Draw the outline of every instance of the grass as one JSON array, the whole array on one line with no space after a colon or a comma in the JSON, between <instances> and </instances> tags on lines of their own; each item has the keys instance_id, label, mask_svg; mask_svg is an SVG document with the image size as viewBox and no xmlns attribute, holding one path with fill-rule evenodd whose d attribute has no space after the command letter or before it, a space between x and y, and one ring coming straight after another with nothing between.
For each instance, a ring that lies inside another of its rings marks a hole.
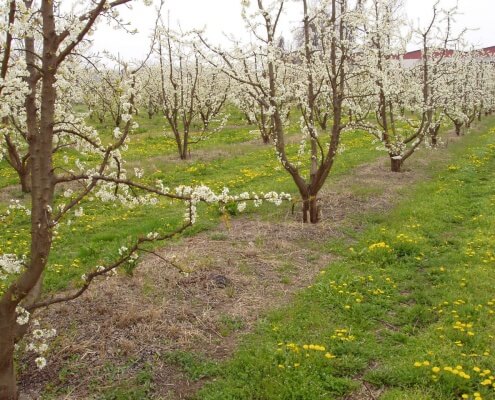
<instances>
[{"instance_id":1,"label":"grass","mask_svg":"<svg viewBox=\"0 0 495 400\"><path fill-rule=\"evenodd\" d=\"M405 200L390 214L368 222L365 232L356 234L352 242L329 243L327 247L340 255L339 261L331 264L311 287L303 291L291 305L270 313L253 334L246 337L233 358L221 366L220 373L212 375L213 381L197 395L197 399L339 399L360 388L364 379L371 390L382 391L381 399L495 399L493 339L495 335L495 296L492 289L495 284L495 237L492 230L495 225L495 131L486 130L483 134L473 135L449 147L454 164L433 164L434 178L408 190Z\"/></svg>"},{"instance_id":2,"label":"grass","mask_svg":"<svg viewBox=\"0 0 495 400\"><path fill-rule=\"evenodd\" d=\"M103 203L90 196L81 205L85 211L82 217L68 216L68 223L60 224L55 234L44 283L45 290L51 292L80 284L81 275L94 268L109 262L116 257L120 247L132 243L133 238L154 231L164 232L171 231L181 224L184 211L182 206L163 200L155 206L147 206L130 209L111 203ZM144 182L153 186L157 180L162 180L164 185L172 188L182 184L188 185L205 184L218 191L227 185L233 194L247 191L266 192L273 190L289 192L297 196L291 177L282 169L275 157L273 147L260 144L246 147L246 151L232 156L223 156L207 162L193 159L186 162L175 161L165 158L155 158L156 152L160 153L164 149L152 147L152 141L164 141L153 119L145 127L150 132L137 134L138 138L129 145L130 159L141 159L140 165L146 172ZM343 135L343 142L347 150L339 156L332 172L332 179L345 173L354 167L377 157L381 154L375 151L369 137L360 132L348 132ZM25 215L13 214L6 219L6 228L0 232L0 253L28 254L29 249L29 222ZM219 208L201 206L197 224L184 234L191 235L209 228L219 223ZM274 212L272 206L264 206L256 211L266 215ZM204 142L209 150L218 149L214 139ZM251 127L238 128L238 138L245 140L244 133ZM54 204L66 203L67 199L60 192ZM223 144L227 150L235 147L236 139L231 139L231 143ZM294 157L297 152L297 145L291 145L290 152ZM0 179L0 184L8 187L9 182ZM3 280L0 284L0 293L7 283ZM4 164L0 172L8 169ZM110 128L100 127L103 131ZM72 162L76 159L70 155Z\"/></svg>"},{"instance_id":3,"label":"grass","mask_svg":"<svg viewBox=\"0 0 495 400\"><path fill-rule=\"evenodd\" d=\"M495 300L490 290L495 283L491 270L495 264L493 227L495 223L495 134L488 132L470 135L447 150L456 161L448 165L438 163L431 166L434 179L408 189L407 200L389 215L379 214L368 215L364 222L367 231L346 230L353 242L334 241L323 244L329 251L339 255L339 261L331 264L313 286L303 291L290 306L272 312L260 322L256 332L245 339L233 359L221 365L189 353L172 353L164 356L166 361L180 366L191 380L210 378L216 379L197 395L199 399L303 399L340 398L360 388L362 379L383 390L382 399L457 399L464 395L473 400L476 392L485 399L494 398L492 372L486 372L494 361L491 348L495 331L492 318L495 313ZM296 194L291 178L280 167L270 147L250 143L240 151L234 151L240 144L252 139L249 127L232 124L224 133L195 147L209 154L221 149L225 151L208 160L196 158L183 163L172 160L175 148L163 140L160 122L142 117L141 128L134 135L126 155L131 164L139 162L147 172L145 182L152 185L159 178L168 186L204 183L217 190L227 186L234 192L276 190ZM129 209L88 199L83 203L84 215L58 227L45 278L45 291L54 291L78 284L81 275L95 266L112 260L120 247L139 235L152 231L168 231L181 224L183 210L164 200L155 205ZM347 174L355 167L379 157L369 137L360 132L346 132L342 138L346 151L338 158L327 184ZM152 369L147 366L125 385L113 384L101 392L104 399L128 399L151 398L153 392ZM29 226L25 217L12 213L0 235L0 253L28 253ZM220 211L214 207L201 206L199 222L186 236L208 229L219 223ZM221 335L227 337L244 328L241 322L226 315L221 322ZM280 281L288 285L296 279L289 262L279 268ZM0 187L10 186L16 178L4 164L0 164ZM264 205L257 213L269 220L279 218L285 211ZM122 372L118 368L133 368L131 361L128 367L109 365L103 380L113 382ZM372 189L352 188L357 195L366 198L375 194ZM221 234L211 234L211 240L225 240ZM298 147L292 144L289 151L294 157ZM66 201L60 193L56 203ZM111 126L99 126L103 130L111 131Z\"/></svg>"}]
</instances>

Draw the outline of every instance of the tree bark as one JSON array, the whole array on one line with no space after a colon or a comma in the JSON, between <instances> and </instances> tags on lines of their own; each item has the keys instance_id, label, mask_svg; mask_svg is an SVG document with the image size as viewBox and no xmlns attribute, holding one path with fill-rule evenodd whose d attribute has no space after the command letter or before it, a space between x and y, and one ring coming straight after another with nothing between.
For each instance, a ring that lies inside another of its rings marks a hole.
<instances>
[{"instance_id":1,"label":"tree bark","mask_svg":"<svg viewBox=\"0 0 495 400\"><path fill-rule=\"evenodd\" d=\"M30 193L31 191L31 174L29 166L28 167L23 169L20 171L18 171L21 187L22 192L25 193Z\"/></svg>"},{"instance_id":2,"label":"tree bark","mask_svg":"<svg viewBox=\"0 0 495 400\"><path fill-rule=\"evenodd\" d=\"M461 133L462 124L458 123L455 123L455 132L458 137L459 135L460 137Z\"/></svg>"},{"instance_id":3,"label":"tree bark","mask_svg":"<svg viewBox=\"0 0 495 400\"><path fill-rule=\"evenodd\" d=\"M180 149L179 147L180 158L181 160L185 160L189 158L188 137L187 132L185 135L184 133L184 138L182 143L182 147Z\"/></svg>"},{"instance_id":4,"label":"tree bark","mask_svg":"<svg viewBox=\"0 0 495 400\"><path fill-rule=\"evenodd\" d=\"M0 400L17 400L18 396L15 370L14 363L14 342L15 320L16 316L15 312L15 308L3 306L0 309Z\"/></svg>"},{"instance_id":5,"label":"tree bark","mask_svg":"<svg viewBox=\"0 0 495 400\"><path fill-rule=\"evenodd\" d=\"M402 161L401 159L395 159L391 157L390 159L391 163L391 171L394 172L399 172L401 171Z\"/></svg>"},{"instance_id":6,"label":"tree bark","mask_svg":"<svg viewBox=\"0 0 495 400\"><path fill-rule=\"evenodd\" d=\"M310 222L311 223L318 223L320 219L319 212L320 211L317 203L317 199L316 195L308 195L303 197L303 204L302 208L303 216L303 222L306 223Z\"/></svg>"}]
</instances>

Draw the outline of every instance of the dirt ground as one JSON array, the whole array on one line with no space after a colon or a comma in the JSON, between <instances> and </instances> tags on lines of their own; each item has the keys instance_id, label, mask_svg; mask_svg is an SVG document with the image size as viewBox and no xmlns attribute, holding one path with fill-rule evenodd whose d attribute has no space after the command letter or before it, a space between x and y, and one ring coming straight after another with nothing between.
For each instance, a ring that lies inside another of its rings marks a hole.
<instances>
[{"instance_id":1,"label":"dirt ground","mask_svg":"<svg viewBox=\"0 0 495 400\"><path fill-rule=\"evenodd\" d=\"M445 152L420 151L406 166L411 169L401 173L389 173L387 160L382 158L372 163L358 167L337 181L327 186L321 197L322 222L313 226L300 223L300 214L293 215L288 207L285 218L277 222L262 221L254 215L234 218L228 224L222 223L215 229L182 240L157 251L164 257L176 256L176 262L194 271L186 276L151 255L144 258L133 277L121 276L101 280L83 296L70 303L49 308L40 317L59 332L46 368L39 372L32 368L21 375L21 388L24 399L36 399L47 384L53 387L73 387L69 394L60 395L59 399L86 399L119 381L130 379L152 359L154 367L152 371L156 398L188 399L204 382L190 380L177 364L169 361L162 355L177 351L200 353L214 359L221 360L231 355L242 336L251 330L261 315L288 302L297 291L311 284L315 276L332 261L332 256L317 244L345 235L342 226L344 222L356 229L361 229L358 214L387 211L400 199L404 188L425 177L431 160L445 156ZM348 399L374 399L373 389L363 386L360 397L353 396ZM109 375L109 365L125 367Z\"/></svg>"}]
</instances>

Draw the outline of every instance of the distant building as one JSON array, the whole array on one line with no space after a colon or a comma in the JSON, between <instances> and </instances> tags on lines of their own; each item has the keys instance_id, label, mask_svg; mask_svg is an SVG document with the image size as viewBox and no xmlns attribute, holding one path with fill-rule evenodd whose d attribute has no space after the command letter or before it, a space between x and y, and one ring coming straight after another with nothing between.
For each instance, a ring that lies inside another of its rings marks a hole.
<instances>
[{"instance_id":1,"label":"distant building","mask_svg":"<svg viewBox=\"0 0 495 400\"><path fill-rule=\"evenodd\" d=\"M401 63L403 67L408 68L412 68L420 63L422 59L422 49L416 50L405 53L401 58ZM490 62L495 62L495 46L491 46L476 51L480 54L480 58ZM454 55L456 51L450 49L446 50L441 50L435 51L434 56L441 56L450 58Z\"/></svg>"}]
</instances>

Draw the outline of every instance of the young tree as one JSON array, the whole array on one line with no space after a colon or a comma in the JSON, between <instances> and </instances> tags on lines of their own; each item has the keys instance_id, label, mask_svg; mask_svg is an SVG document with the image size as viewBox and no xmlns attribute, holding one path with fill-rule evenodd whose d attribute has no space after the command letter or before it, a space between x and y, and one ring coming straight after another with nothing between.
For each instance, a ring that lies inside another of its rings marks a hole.
<instances>
[{"instance_id":1,"label":"young tree","mask_svg":"<svg viewBox=\"0 0 495 400\"><path fill-rule=\"evenodd\" d=\"M121 127L122 123L122 116L125 112L122 107L120 99L123 91L123 83L128 77L129 72L125 64L117 59L113 61L117 64L114 68L110 68L104 65L100 66L95 63L88 65L82 72L79 81L83 101L88 108L90 117L96 117L101 124L109 117L115 127Z\"/></svg>"},{"instance_id":2,"label":"young tree","mask_svg":"<svg viewBox=\"0 0 495 400\"><path fill-rule=\"evenodd\" d=\"M355 3L345 0L321 1L312 8L307 0L301 1L301 23L304 34L304 46L288 54L279 44L279 23L286 3L282 0L268 2L257 0L254 12L249 16L250 8L248 2L243 2L243 17L255 41L248 46L237 46L231 51L215 48L202 37L202 43L222 61L207 55L203 55L213 65L241 85L244 91L256 101L266 112L273 130L273 138L277 156L285 169L292 177L302 197L303 222L317 223L320 217L317 197L335 161L342 131L348 126L344 118L348 96L348 81L355 72L351 72L352 57L356 50L356 37L360 20L360 2ZM291 156L286 145L287 119L288 111L295 104L303 113L300 122L303 145L310 144L305 165L299 157ZM317 127L317 109L321 103L320 99L330 106L328 126L320 131Z\"/></svg>"},{"instance_id":3,"label":"young tree","mask_svg":"<svg viewBox=\"0 0 495 400\"><path fill-rule=\"evenodd\" d=\"M202 125L202 129L205 133L210 129L210 125L214 119L218 117L226 104L231 88L231 84L230 79L203 62L200 62L200 77L195 95L195 101L197 105L199 115Z\"/></svg>"},{"instance_id":4,"label":"young tree","mask_svg":"<svg viewBox=\"0 0 495 400\"><path fill-rule=\"evenodd\" d=\"M456 135L460 136L464 128L469 129L472 124L481 112L483 105L483 99L489 97L482 77L484 66L478 52L472 51L461 53L457 57L452 60L450 67L452 72L448 80L449 94L445 97L444 108L444 113L453 124L455 128Z\"/></svg>"},{"instance_id":5,"label":"young tree","mask_svg":"<svg viewBox=\"0 0 495 400\"><path fill-rule=\"evenodd\" d=\"M447 90L444 79L445 69L443 63L448 52L447 45L452 42L450 28L451 15L447 14L447 28L443 31L438 25L440 12L435 4L433 8L433 15L425 29L417 29L415 33L421 41L421 61L409 69L403 63L400 55L406 51L401 28L403 24L400 14L401 2L397 0L373 0L369 3L365 42L359 61L366 66L368 83L361 86L371 88L374 95L368 96L356 97L356 101L360 103L358 109L365 113L361 115L361 121L354 124L373 134L387 152L390 159L391 171L400 172L403 164L419 147L430 133L435 142L443 115L441 107ZM370 113L375 117L373 123L368 117Z\"/></svg>"},{"instance_id":6,"label":"young tree","mask_svg":"<svg viewBox=\"0 0 495 400\"><path fill-rule=\"evenodd\" d=\"M272 119L266 107L262 104L261 104L248 93L246 93L242 85L236 84L232 94L232 101L247 117L249 123L256 124L257 127L262 140L264 144L269 144L273 137L273 130Z\"/></svg>"},{"instance_id":7,"label":"young tree","mask_svg":"<svg viewBox=\"0 0 495 400\"><path fill-rule=\"evenodd\" d=\"M168 125L171 129L177 148L179 156L182 160L189 158L190 145L206 139L212 132L207 132L212 120L219 112L225 102L228 89L228 84L225 78L221 79L216 72L204 65L195 48L186 35L173 32L168 28L162 27L160 33L158 47L158 53L160 65L160 70L162 110ZM195 123L200 121L203 127L194 132ZM227 120L225 118L215 131L221 129Z\"/></svg>"},{"instance_id":8,"label":"young tree","mask_svg":"<svg viewBox=\"0 0 495 400\"><path fill-rule=\"evenodd\" d=\"M163 103L161 85L160 72L159 68L153 65L146 65L138 76L141 81L141 85L140 106L146 109L149 119L160 112Z\"/></svg>"},{"instance_id":9,"label":"young tree","mask_svg":"<svg viewBox=\"0 0 495 400\"><path fill-rule=\"evenodd\" d=\"M30 58L28 54L34 44L32 38L25 38L25 55L13 48L17 25L15 24L17 9L16 1L3 2L1 13L2 20L6 22L5 29L1 32L0 45L1 66L0 73L0 94L2 98L2 105L0 109L1 126L0 141L0 160L5 159L18 175L22 192L29 193L31 189L30 180L30 156L27 146L27 139L25 127L19 124L19 119L11 117L19 114L23 107L23 102L28 90L26 82L27 69L26 64Z\"/></svg>"}]
</instances>

